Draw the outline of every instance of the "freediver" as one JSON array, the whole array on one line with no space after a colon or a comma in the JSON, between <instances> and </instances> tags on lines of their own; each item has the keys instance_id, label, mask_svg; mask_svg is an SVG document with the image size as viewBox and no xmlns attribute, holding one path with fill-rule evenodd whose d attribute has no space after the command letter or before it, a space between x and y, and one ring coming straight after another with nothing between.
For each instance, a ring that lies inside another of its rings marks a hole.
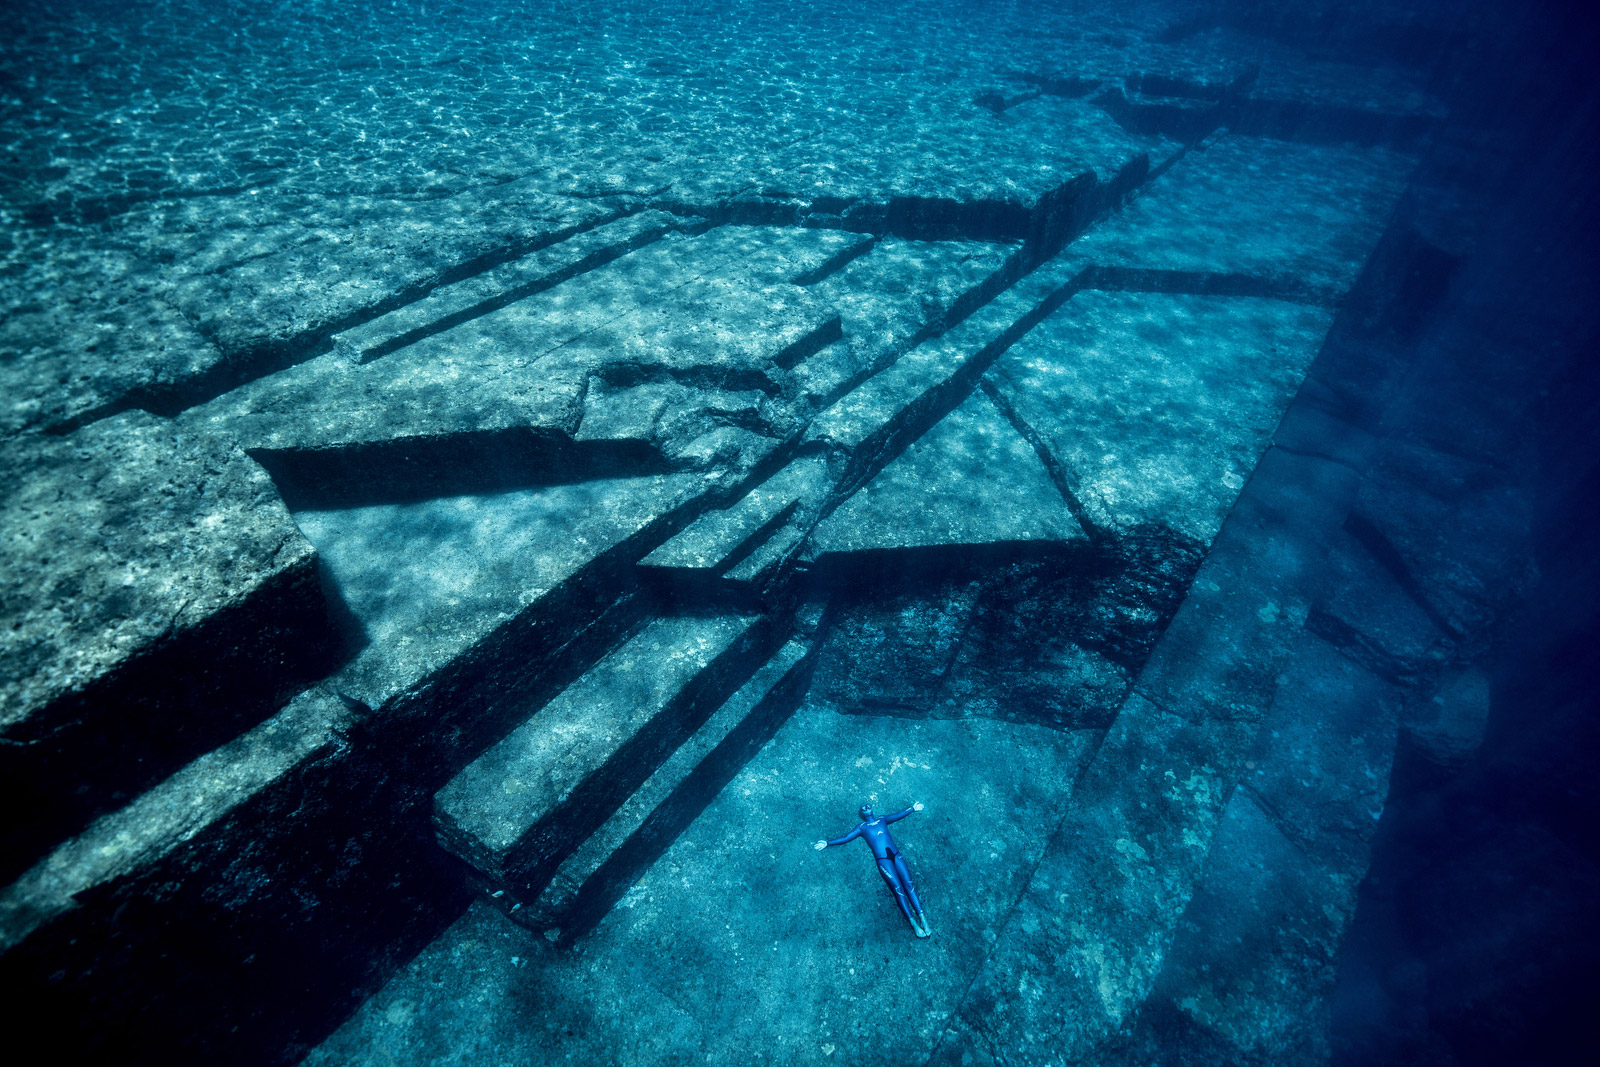
<instances>
[{"instance_id":1,"label":"freediver","mask_svg":"<svg viewBox=\"0 0 1600 1067\"><path fill-rule=\"evenodd\" d=\"M897 821L923 809L924 805L918 801L910 808L885 816L875 816L870 805L863 804L859 811L861 822L850 832L836 839L816 842L814 848L820 851L830 846L842 845L858 837L863 838L871 848L881 874L919 939L930 935L930 931L906 865L899 848L887 829L887 824Z\"/></svg>"}]
</instances>

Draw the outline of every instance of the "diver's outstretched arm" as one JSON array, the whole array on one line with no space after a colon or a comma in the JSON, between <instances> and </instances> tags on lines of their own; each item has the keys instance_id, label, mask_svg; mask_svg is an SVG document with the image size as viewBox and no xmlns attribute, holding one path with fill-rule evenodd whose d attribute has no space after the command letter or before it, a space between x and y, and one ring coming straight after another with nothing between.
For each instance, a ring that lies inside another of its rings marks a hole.
<instances>
[{"instance_id":1,"label":"diver's outstretched arm","mask_svg":"<svg viewBox=\"0 0 1600 1067\"><path fill-rule=\"evenodd\" d=\"M850 832L838 838L818 843L823 847L840 845L848 842L860 836L863 828L859 825Z\"/></svg>"},{"instance_id":2,"label":"diver's outstretched arm","mask_svg":"<svg viewBox=\"0 0 1600 1067\"><path fill-rule=\"evenodd\" d=\"M923 810L923 804L920 802L916 802L912 807L884 817L884 823L891 823L904 818L915 812Z\"/></svg>"}]
</instances>

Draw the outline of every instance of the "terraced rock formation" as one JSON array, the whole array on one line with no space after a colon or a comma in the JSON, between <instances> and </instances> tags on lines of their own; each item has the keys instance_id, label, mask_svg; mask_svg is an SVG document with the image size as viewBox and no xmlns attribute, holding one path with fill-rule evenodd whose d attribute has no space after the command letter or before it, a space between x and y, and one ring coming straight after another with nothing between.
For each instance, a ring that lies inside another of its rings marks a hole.
<instances>
[{"instance_id":1,"label":"terraced rock formation","mask_svg":"<svg viewBox=\"0 0 1600 1067\"><path fill-rule=\"evenodd\" d=\"M352 44L332 73L304 56L350 26L316 6L251 23L262 48L291 64L273 113L298 123L291 137L238 90L206 88L223 46L176 3L157 9L194 52L147 111L96 81L28 111L9 194L4 432L20 461L5 473L4 776L13 807L48 812L7 834L0 901L0 974L23 1008L81 1017L86 1055L216 1054L269 1061L303 1054L383 987L317 1057L380 1059L393 1021L415 1061L537 969L538 1006L493 1011L504 1048L587 1056L612 1040L630 1062L785 1045L842 1062L1091 1062L1152 994L1197 1008L1234 1049L1276 1048L1162 967L1197 951L1177 923L1271 827L1332 818L1290 781L1298 746L1344 752L1335 806L1382 804L1384 715L1396 678L1343 680L1383 690L1349 722L1297 717L1295 691L1362 668L1315 643L1334 624L1425 658L1318 591L1320 559L1240 499L1263 465L1299 463L1272 441L1393 215L1436 109L1405 70L1340 69L1208 20L1203 4L1015 13L1022 39L935 8L902 34L897 11L821 5L805 19L721 6L669 17L637 4L516 16L487 41L395 56ZM940 932L917 980L890 986L891 933L854 874L796 850L847 820L862 796L930 805L908 828ZM1327 884L1297 912L1334 946L1364 865L1365 823L1345 847L1298 854ZM1348 507L1363 459L1305 476L1326 498L1279 501L1308 528ZM55 85L72 72L53 57L82 31L41 13L12 47ZM70 151L47 137L84 113L138 124L143 140L108 131ZM731 995L760 1009L719 1029L716 1002ZM909 1031L874 1023L867 993ZM1283 1025L1303 1041L1313 1007Z\"/></svg>"}]
</instances>

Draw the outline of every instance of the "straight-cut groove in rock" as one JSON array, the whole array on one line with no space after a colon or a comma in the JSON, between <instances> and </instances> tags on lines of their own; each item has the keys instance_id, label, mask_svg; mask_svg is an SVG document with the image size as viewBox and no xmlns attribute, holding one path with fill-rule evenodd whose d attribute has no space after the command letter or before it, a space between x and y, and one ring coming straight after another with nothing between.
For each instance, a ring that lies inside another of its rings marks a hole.
<instances>
[{"instance_id":1,"label":"straight-cut groove in rock","mask_svg":"<svg viewBox=\"0 0 1600 1067\"><path fill-rule=\"evenodd\" d=\"M980 379L979 387L1012 426L1031 446L1045 468L1069 510L1092 542L1104 540L1105 533L1088 515L1074 489L1079 480L1075 472L1071 472L1050 450L1037 430L1023 418L1015 408L985 375Z\"/></svg>"},{"instance_id":2,"label":"straight-cut groove in rock","mask_svg":"<svg viewBox=\"0 0 1600 1067\"><path fill-rule=\"evenodd\" d=\"M819 644L813 641L809 648L703 758L625 840L582 883L565 909L554 915L514 912L511 917L539 927L557 925L560 929L559 947L569 949L608 914L633 883L666 851L798 709L808 687Z\"/></svg>"},{"instance_id":3,"label":"straight-cut groove in rock","mask_svg":"<svg viewBox=\"0 0 1600 1067\"><path fill-rule=\"evenodd\" d=\"M856 449L823 509L821 518L827 515L937 422L957 407L976 386L979 379L1012 345L1084 287L1082 272L1057 287L985 345L947 379L924 393L876 431Z\"/></svg>"},{"instance_id":4,"label":"straight-cut groove in rock","mask_svg":"<svg viewBox=\"0 0 1600 1067\"><path fill-rule=\"evenodd\" d=\"M492 313L518 301L545 291L563 282L594 270L658 240L669 231L663 229L655 231L644 231L628 239L599 249L561 268L521 285L513 286L464 308L399 334L364 351L358 362L367 363L457 326Z\"/></svg>"},{"instance_id":5,"label":"straight-cut groove in rock","mask_svg":"<svg viewBox=\"0 0 1600 1067\"><path fill-rule=\"evenodd\" d=\"M223 359L205 372L170 386L137 388L118 401L60 424L57 433L130 409L142 409L164 417L173 417L192 407L214 399L246 383L306 361L331 350L334 336L426 297L437 288L479 275L506 263L637 212L638 206L630 205L625 209L492 249L399 290L367 306L285 338L262 341L231 352L199 325L199 334L222 351Z\"/></svg>"}]
</instances>

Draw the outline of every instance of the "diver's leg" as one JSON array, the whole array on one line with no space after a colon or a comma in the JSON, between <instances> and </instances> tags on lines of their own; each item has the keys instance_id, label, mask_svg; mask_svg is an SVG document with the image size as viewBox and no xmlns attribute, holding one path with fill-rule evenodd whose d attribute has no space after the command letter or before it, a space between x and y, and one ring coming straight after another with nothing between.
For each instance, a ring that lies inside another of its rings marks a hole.
<instances>
[{"instance_id":1,"label":"diver's leg","mask_svg":"<svg viewBox=\"0 0 1600 1067\"><path fill-rule=\"evenodd\" d=\"M908 870L901 854L897 850L890 854L900 883L903 887L915 914L912 920L914 929L919 937L928 937L932 933L909 875Z\"/></svg>"},{"instance_id":2,"label":"diver's leg","mask_svg":"<svg viewBox=\"0 0 1600 1067\"><path fill-rule=\"evenodd\" d=\"M885 881L892 891L899 906L914 929L918 928L916 916L899 881L899 876L891 860L886 858L877 860L878 867Z\"/></svg>"},{"instance_id":3,"label":"diver's leg","mask_svg":"<svg viewBox=\"0 0 1600 1067\"><path fill-rule=\"evenodd\" d=\"M920 916L924 910L917 895L908 870L902 856L898 851L893 854L893 862L902 886L903 886L915 912Z\"/></svg>"}]
</instances>

